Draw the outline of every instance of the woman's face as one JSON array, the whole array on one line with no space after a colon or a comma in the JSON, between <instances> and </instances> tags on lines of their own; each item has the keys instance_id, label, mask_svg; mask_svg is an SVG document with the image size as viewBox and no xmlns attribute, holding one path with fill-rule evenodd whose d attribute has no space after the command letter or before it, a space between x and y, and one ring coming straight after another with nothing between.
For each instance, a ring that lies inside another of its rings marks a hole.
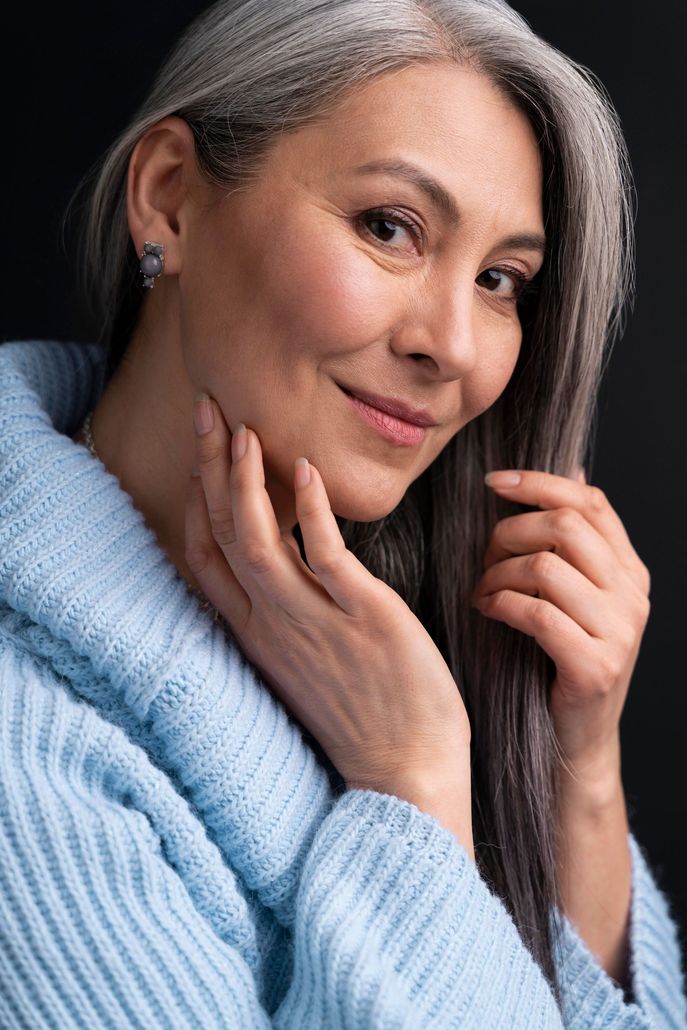
<instances>
[{"instance_id":1,"label":"woman's face","mask_svg":"<svg viewBox=\"0 0 687 1030\"><path fill-rule=\"evenodd\" d=\"M536 275L543 260L542 173L537 145L529 121L486 77L445 62L419 65L379 78L323 121L280 138L254 188L224 195L187 222L178 288L184 365L192 382L215 397L231 429L241 420L257 432L263 449L266 483L282 529L293 526L293 461L304 454L322 474L333 512L358 521L377 520L397 507L407 489L462 427L496 402L514 370L522 340L516 298L522 280ZM370 425L341 389L342 385L429 410L434 421L420 442L405 446L388 439ZM414 165L416 175L439 185L423 189L404 174L360 168L381 162Z\"/></svg>"}]
</instances>

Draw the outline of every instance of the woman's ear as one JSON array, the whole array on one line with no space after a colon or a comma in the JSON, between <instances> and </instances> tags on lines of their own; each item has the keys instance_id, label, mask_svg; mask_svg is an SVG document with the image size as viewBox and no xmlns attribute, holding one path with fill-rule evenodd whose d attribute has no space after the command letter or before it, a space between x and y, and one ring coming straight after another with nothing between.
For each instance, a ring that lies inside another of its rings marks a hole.
<instances>
[{"instance_id":1,"label":"woman's ear","mask_svg":"<svg viewBox=\"0 0 687 1030\"><path fill-rule=\"evenodd\" d=\"M583 466L579 466L576 473L576 478L578 482L586 483L586 479L585 472Z\"/></svg>"},{"instance_id":2,"label":"woman's ear","mask_svg":"<svg viewBox=\"0 0 687 1030\"><path fill-rule=\"evenodd\" d=\"M137 254L142 253L145 240L165 244L165 274L179 274L181 269L180 223L188 210L189 186L195 173L196 163L193 133L185 120L177 116L168 116L151 126L136 144L129 161L127 184L127 205L129 229Z\"/></svg>"}]
</instances>

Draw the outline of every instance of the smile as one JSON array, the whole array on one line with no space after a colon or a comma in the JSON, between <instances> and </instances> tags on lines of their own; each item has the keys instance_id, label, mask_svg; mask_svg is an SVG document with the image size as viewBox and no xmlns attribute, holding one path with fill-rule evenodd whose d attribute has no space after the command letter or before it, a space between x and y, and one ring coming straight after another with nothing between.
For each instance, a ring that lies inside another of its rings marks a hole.
<instances>
[{"instance_id":1,"label":"smile","mask_svg":"<svg viewBox=\"0 0 687 1030\"><path fill-rule=\"evenodd\" d=\"M366 422L388 441L403 446L413 446L422 442L426 434L426 429L391 415L362 401L341 387L339 388L351 405Z\"/></svg>"}]
</instances>

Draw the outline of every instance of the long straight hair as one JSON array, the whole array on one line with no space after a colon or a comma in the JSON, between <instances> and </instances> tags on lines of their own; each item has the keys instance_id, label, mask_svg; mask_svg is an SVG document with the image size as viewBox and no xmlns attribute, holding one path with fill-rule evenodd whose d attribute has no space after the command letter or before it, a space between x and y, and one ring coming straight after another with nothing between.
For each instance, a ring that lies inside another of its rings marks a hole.
<instances>
[{"instance_id":1,"label":"long straight hair","mask_svg":"<svg viewBox=\"0 0 687 1030\"><path fill-rule=\"evenodd\" d=\"M555 666L532 637L472 610L469 598L482 572L483 559L494 525L503 517L530 509L497 496L483 484L484 472L500 468L529 468L569 476L592 456L597 397L612 345L620 333L633 288L633 196L627 152L614 108L596 76L545 42L503 0L261 0L219 0L192 22L166 57L143 104L120 135L79 184L63 218L63 227L78 194L87 186L78 262L82 295L95 314L110 376L121 360L138 317L143 293L137 285L138 258L128 231L126 193L128 163L135 144L151 125L170 114L184 118L193 131L198 165L209 181L227 190L246 188L259 176L262 161L284 133L326 116L343 96L384 74L419 62L452 60L485 74L527 114L538 141L544 169L543 201L548 248L536 296L521 306L522 346L512 377L496 402L454 436L390 514L372 524L337 518L344 541L373 574L394 587L424 624L448 663L465 704L472 730L473 833L477 867L492 890L501 898L560 1004L561 999L554 958L561 898L556 866L558 777L563 759L551 722L547 698Z\"/></svg>"}]
</instances>

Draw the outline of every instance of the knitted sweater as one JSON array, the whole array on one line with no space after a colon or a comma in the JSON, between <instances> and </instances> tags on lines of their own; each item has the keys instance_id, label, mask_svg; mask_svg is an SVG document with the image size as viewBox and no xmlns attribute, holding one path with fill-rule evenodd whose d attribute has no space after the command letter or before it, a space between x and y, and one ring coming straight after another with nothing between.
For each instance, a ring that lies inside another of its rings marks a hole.
<instances>
[{"instance_id":1,"label":"knitted sweater","mask_svg":"<svg viewBox=\"0 0 687 1030\"><path fill-rule=\"evenodd\" d=\"M0 346L0 1024L5 1028L298 1028L505 1028L687 1028L687 1012L677 928L634 835L628 837L632 861L631 1002L562 915L563 942L555 957L564 992L561 1010L501 899L493 893L457 840L439 821L403 799L369 790L340 791L293 719L224 631L202 608L113 474L71 438L103 390L104 360L96 344L14 340Z\"/></svg>"}]
</instances>

